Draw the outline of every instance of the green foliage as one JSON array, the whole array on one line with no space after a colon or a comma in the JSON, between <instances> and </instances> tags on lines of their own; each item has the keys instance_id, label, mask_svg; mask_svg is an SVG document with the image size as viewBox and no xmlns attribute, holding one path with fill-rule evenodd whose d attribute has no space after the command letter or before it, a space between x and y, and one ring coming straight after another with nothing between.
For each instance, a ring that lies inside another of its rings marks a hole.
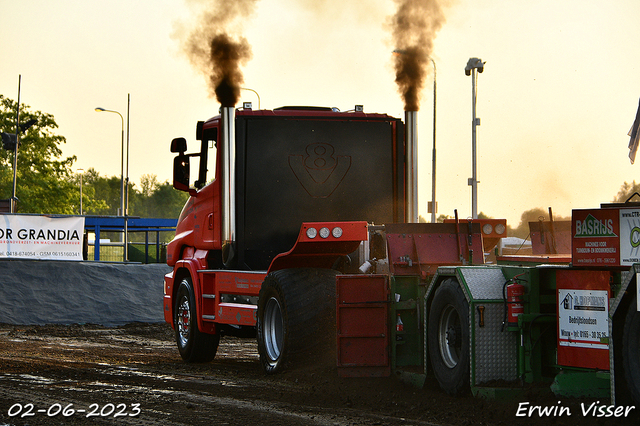
<instances>
[{"instance_id":1,"label":"green foliage","mask_svg":"<svg viewBox=\"0 0 640 426\"><path fill-rule=\"evenodd\" d=\"M177 218L188 197L188 193L175 190L169 182L159 183L155 175L143 175L141 179L141 190L137 189L134 183L128 183L128 215L149 218ZM121 204L121 181L119 177L101 177L95 169L91 168L85 172L83 179L83 191L94 194L95 203L84 208L84 213L90 215L117 215Z\"/></svg>"},{"instance_id":2,"label":"green foliage","mask_svg":"<svg viewBox=\"0 0 640 426\"><path fill-rule=\"evenodd\" d=\"M31 112L28 105L21 104L20 109L20 120L22 124L33 118L37 122L22 134L18 151L16 196L19 200L18 211L24 213L75 214L73 196L79 201L79 194L74 189L71 168L76 156L60 159L62 152L59 146L65 142L65 138L53 132L58 127L52 115L38 111ZM2 149L0 153L0 198L7 199L12 196L13 176L13 152ZM7 133L15 133L17 103L0 95L0 129Z\"/></svg>"},{"instance_id":3,"label":"green foliage","mask_svg":"<svg viewBox=\"0 0 640 426\"><path fill-rule=\"evenodd\" d=\"M120 206L120 179L113 177L108 179L103 177L93 168L88 169L90 170L85 171L82 177L82 196L83 208L82 210L85 215L116 215ZM95 202L87 202L87 198L84 194L91 194Z\"/></svg>"},{"instance_id":4,"label":"green foliage","mask_svg":"<svg viewBox=\"0 0 640 426\"><path fill-rule=\"evenodd\" d=\"M17 181L18 213L58 214L80 214L80 183L81 175L71 170L76 157L61 158L62 152L60 146L66 142L65 138L54 133L58 127L52 115L37 111L31 112L28 105L22 104L20 108L20 122L24 123L33 118L37 122L22 134L18 154ZM177 218L188 197L187 193L175 190L169 182L160 183L155 175L142 175L140 191L136 188L134 183L128 182L129 216L161 218ZM121 204L122 183L120 177L102 177L95 169L90 168L82 174L82 209L84 215L119 215ZM13 152L0 148L0 199L11 199L13 182ZM0 95L0 132L15 133L17 102Z\"/></svg>"}]
</instances>

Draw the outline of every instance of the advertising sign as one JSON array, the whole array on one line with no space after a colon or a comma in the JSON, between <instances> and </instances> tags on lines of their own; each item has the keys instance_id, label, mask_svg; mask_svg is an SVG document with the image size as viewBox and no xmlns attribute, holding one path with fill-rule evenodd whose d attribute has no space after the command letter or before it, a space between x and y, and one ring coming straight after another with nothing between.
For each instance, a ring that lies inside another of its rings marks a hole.
<instances>
[{"instance_id":1,"label":"advertising sign","mask_svg":"<svg viewBox=\"0 0 640 426\"><path fill-rule=\"evenodd\" d=\"M556 276L558 304L558 364L569 366L589 368L609 369L608 341L609 333L608 317L609 313L609 285L610 273L603 271L566 270L557 272Z\"/></svg>"},{"instance_id":2,"label":"advertising sign","mask_svg":"<svg viewBox=\"0 0 640 426\"><path fill-rule=\"evenodd\" d=\"M573 263L578 266L615 266L620 265L620 234L619 213L618 209L592 209L590 210L573 210L572 217L572 245Z\"/></svg>"},{"instance_id":3,"label":"advertising sign","mask_svg":"<svg viewBox=\"0 0 640 426\"><path fill-rule=\"evenodd\" d=\"M19 259L54 260L83 260L82 252L83 244L84 217L71 217L55 218L43 216L35 216L0 214L0 258Z\"/></svg>"},{"instance_id":4,"label":"advertising sign","mask_svg":"<svg viewBox=\"0 0 640 426\"><path fill-rule=\"evenodd\" d=\"M580 266L630 266L636 263L640 263L640 208L610 208L606 209L574 210L572 216L572 248L573 264Z\"/></svg>"},{"instance_id":5,"label":"advertising sign","mask_svg":"<svg viewBox=\"0 0 640 426\"><path fill-rule=\"evenodd\" d=\"M640 263L640 209L634 208L626 208L624 209L620 209L619 222L620 220L620 243L621 265L631 265L635 263Z\"/></svg>"}]
</instances>

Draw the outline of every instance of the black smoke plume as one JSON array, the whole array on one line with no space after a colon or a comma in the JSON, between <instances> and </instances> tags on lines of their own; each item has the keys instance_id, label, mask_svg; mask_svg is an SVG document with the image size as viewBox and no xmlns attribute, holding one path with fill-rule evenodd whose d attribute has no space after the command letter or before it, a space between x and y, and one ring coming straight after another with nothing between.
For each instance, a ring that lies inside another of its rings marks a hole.
<instances>
[{"instance_id":1,"label":"black smoke plume","mask_svg":"<svg viewBox=\"0 0 640 426\"><path fill-rule=\"evenodd\" d=\"M243 21L247 19L254 11L257 0L200 0L195 2L201 4L204 8L202 13L200 26L193 30L186 43L185 48L192 63L206 76L211 93L223 107L234 107L240 98L240 92L244 79L241 67L247 63L252 57L251 47L244 37L231 35L234 29L239 30Z\"/></svg>"},{"instance_id":2,"label":"black smoke plume","mask_svg":"<svg viewBox=\"0 0 640 426\"><path fill-rule=\"evenodd\" d=\"M429 69L433 46L433 42L438 31L444 23L445 19L440 0L395 0L397 7L396 13L392 18L392 30L395 47L394 64L398 89L402 97L407 111L419 111L421 92Z\"/></svg>"}]
</instances>

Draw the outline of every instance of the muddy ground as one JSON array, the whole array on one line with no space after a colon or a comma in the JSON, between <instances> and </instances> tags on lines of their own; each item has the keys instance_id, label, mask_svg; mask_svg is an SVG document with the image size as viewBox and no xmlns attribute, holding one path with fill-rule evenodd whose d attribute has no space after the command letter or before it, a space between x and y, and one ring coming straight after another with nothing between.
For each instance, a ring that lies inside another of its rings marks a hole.
<instances>
[{"instance_id":1,"label":"muddy ground","mask_svg":"<svg viewBox=\"0 0 640 426\"><path fill-rule=\"evenodd\" d=\"M217 358L209 364L186 364L179 358L170 326L162 324L134 324L113 328L89 325L16 326L0 324L0 425L95 425L110 424L133 425L488 425L614 425L639 424L640 420L635 409L628 418L596 418L582 416L580 404L592 401L562 400L560 406L569 407L571 415L516 417L521 402L550 407L558 405L558 399L549 394L521 393L509 400L489 401L471 397L455 398L444 395L429 379L422 390L401 382L397 377L381 378L340 378L333 367L295 370L267 377L260 367L255 341L251 339L222 338Z\"/></svg>"}]
</instances>

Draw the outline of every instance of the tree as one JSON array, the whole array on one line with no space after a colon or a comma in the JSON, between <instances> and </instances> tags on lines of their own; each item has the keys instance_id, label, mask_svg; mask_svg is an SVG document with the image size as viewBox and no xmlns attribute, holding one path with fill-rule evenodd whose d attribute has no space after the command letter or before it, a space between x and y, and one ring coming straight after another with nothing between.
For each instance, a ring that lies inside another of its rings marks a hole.
<instances>
[{"instance_id":1,"label":"tree","mask_svg":"<svg viewBox=\"0 0 640 426\"><path fill-rule=\"evenodd\" d=\"M635 179L631 184L624 182L615 198L614 198L613 202L622 203L628 200L634 194L640 194L640 183L635 183ZM636 202L638 198L638 195L633 198Z\"/></svg>"},{"instance_id":2,"label":"tree","mask_svg":"<svg viewBox=\"0 0 640 426\"><path fill-rule=\"evenodd\" d=\"M16 194L18 198L18 212L23 213L56 214L78 214L80 210L80 175L72 171L73 163L77 160L75 156L63 158L60 146L66 142L65 138L54 133L58 127L52 115L38 111L32 112L28 105L22 104L20 108L20 118L21 124L33 119L34 124L22 134L18 151L17 181ZM178 216L188 197L187 193L175 190L169 182L160 183L155 175L142 175L140 191L132 182L128 182L129 206L129 216L173 218ZM121 204L121 181L119 177L103 177L94 169L90 167L82 176L83 185L82 192L83 214L88 215L118 215ZM13 150L0 149L0 199L8 199L12 197L13 177ZM0 132L15 133L16 114L17 102L0 95Z\"/></svg>"},{"instance_id":3,"label":"tree","mask_svg":"<svg viewBox=\"0 0 640 426\"><path fill-rule=\"evenodd\" d=\"M550 220L547 212L541 208L533 208L522 213L520 222L518 226L512 230L509 234L513 236L525 239L529 236L529 222L535 222L541 220Z\"/></svg>"},{"instance_id":4,"label":"tree","mask_svg":"<svg viewBox=\"0 0 640 426\"><path fill-rule=\"evenodd\" d=\"M106 201L100 199L96 199L95 194L95 187L92 185L87 185L87 179L91 182L94 180L97 173L94 168L91 168L83 174L81 180L79 173L74 174L71 179L73 184L78 190L77 198L73 200L77 207L77 213L80 209L79 197L80 195L79 186L82 181L82 211L84 215L96 214L97 211L103 211L109 209Z\"/></svg>"},{"instance_id":5,"label":"tree","mask_svg":"<svg viewBox=\"0 0 640 426\"><path fill-rule=\"evenodd\" d=\"M151 197L154 192L156 191L160 184L159 183L156 175L145 174L141 176L141 194L146 197Z\"/></svg>"},{"instance_id":6,"label":"tree","mask_svg":"<svg viewBox=\"0 0 640 426\"><path fill-rule=\"evenodd\" d=\"M57 126L53 116L39 111L31 112L28 105L22 104L20 108L20 119L22 123L34 119L36 123L22 134L18 151L16 196L19 200L18 211L24 213L69 214L78 213L79 187L75 185L71 168L77 157L73 156L61 159L62 152L59 146L66 142L65 138L54 133ZM0 198L7 199L11 197L13 184L13 152L2 149L0 153ZM6 133L15 133L16 114L17 102L0 95L0 128Z\"/></svg>"},{"instance_id":7,"label":"tree","mask_svg":"<svg viewBox=\"0 0 640 426\"><path fill-rule=\"evenodd\" d=\"M549 212L541 208L533 208L522 213L520 223L516 228L508 227L508 235L525 239L529 237L530 230L529 229L529 222L546 221L550 221ZM554 215L553 216L553 221L560 221L571 220L571 217L565 217Z\"/></svg>"},{"instance_id":8,"label":"tree","mask_svg":"<svg viewBox=\"0 0 640 426\"><path fill-rule=\"evenodd\" d=\"M167 181L161 184L157 183L157 179L155 175L150 176L154 183L154 188L149 197L145 198L145 202L143 206L143 210L147 217L164 218L177 218L179 215L188 197L188 193L175 190L171 184Z\"/></svg>"}]
</instances>

